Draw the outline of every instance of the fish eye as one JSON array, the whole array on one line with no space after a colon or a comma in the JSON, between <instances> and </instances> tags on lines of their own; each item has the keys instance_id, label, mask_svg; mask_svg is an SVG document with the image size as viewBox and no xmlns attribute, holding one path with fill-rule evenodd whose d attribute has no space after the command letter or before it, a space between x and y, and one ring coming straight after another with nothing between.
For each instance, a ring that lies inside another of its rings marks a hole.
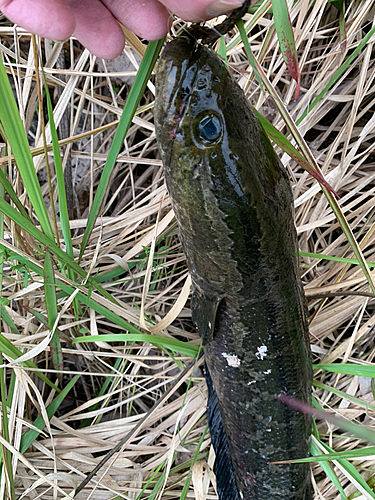
<instances>
[{"instance_id":1,"label":"fish eye","mask_svg":"<svg viewBox=\"0 0 375 500\"><path fill-rule=\"evenodd\" d=\"M197 126L197 131L200 139L204 142L212 143L217 141L222 136L223 128L221 117L216 114L210 113L201 118Z\"/></svg>"}]
</instances>

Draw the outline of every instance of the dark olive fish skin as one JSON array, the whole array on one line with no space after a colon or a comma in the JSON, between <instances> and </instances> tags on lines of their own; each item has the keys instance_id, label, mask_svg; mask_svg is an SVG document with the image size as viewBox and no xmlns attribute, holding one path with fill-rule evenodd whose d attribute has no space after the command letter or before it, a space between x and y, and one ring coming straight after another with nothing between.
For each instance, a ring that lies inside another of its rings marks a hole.
<instances>
[{"instance_id":1,"label":"dark olive fish skin","mask_svg":"<svg viewBox=\"0 0 375 500\"><path fill-rule=\"evenodd\" d=\"M296 412L279 401L278 396L283 393L310 404L312 375L305 302L298 270L296 233L293 220L293 200L289 180L268 139L240 89L230 76L225 66L211 50L186 37L180 37L168 44L158 65L155 113L156 133L165 168L165 178L179 225L183 247L193 282L192 315L204 343L209 399L208 417L217 458L215 469L220 500L311 500L310 470L308 464L291 464L275 465L271 462L307 456L311 424L310 417Z\"/></svg>"}]
</instances>

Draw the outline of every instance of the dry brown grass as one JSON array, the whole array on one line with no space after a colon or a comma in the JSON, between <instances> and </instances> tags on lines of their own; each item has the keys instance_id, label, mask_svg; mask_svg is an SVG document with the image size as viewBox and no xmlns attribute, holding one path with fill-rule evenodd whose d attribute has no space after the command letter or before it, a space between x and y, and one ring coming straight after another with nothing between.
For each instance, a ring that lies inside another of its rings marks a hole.
<instances>
[{"instance_id":1,"label":"dry brown grass","mask_svg":"<svg viewBox=\"0 0 375 500\"><path fill-rule=\"evenodd\" d=\"M190 358L180 355L175 358L147 343L131 345L100 341L72 346L70 341L86 328L89 335L121 332L93 309L83 308L78 318L70 305L60 317L59 328L64 357L64 385L77 373L81 378L39 436L23 455L16 454L22 435L55 396L29 370L14 363L5 370L7 383L14 372L14 394L8 412L10 427L10 446L2 436L1 445L12 450L16 494L30 500L68 497L105 454L140 423L140 429L77 496L77 500L125 498L136 499L150 477L142 498L180 498L187 476L192 475L187 498L216 499L212 467L214 458L205 419L206 389L199 367L194 374L194 383L174 389L165 404L148 414L155 401L165 393ZM134 119L112 175L105 204L81 264L93 276L122 266L124 274L103 286L120 303L120 307L101 297L101 303L137 327L147 326L140 318L142 299L146 313L156 325L178 300L171 318L162 324L159 335L173 337L198 346L200 341L191 324L189 305L185 298L187 274L155 140L152 110L155 86L150 82L140 111ZM64 167L71 170L73 247L78 254L93 197L128 89L118 77L133 75L137 68L132 49L127 45L123 59L135 64L121 74L96 66L99 62L73 40L51 46L46 40L36 40L42 51L47 80L54 97L55 122L65 132ZM368 261L375 261L374 240L374 87L375 65L373 40L301 123L300 130L329 182L340 195L339 203ZM374 349L374 302L368 285L359 266L304 256L301 260L305 289L309 305L311 338L314 361L372 365ZM338 11L325 0L298 0L291 11L302 76L300 97L294 102L294 85L286 71L275 34L261 63L295 121L301 115L374 23L374 1L353 1L348 4L346 18L346 47L339 44ZM300 251L339 257L353 257L349 246L317 182L284 154L283 162L293 178ZM30 271L6 265L3 281L3 296L11 301L7 310L21 333L17 336L3 323L2 333L23 352L32 349L46 336L47 330L31 311L46 315L42 280ZM3 21L0 27L0 50L19 100L21 116L33 150L42 146L40 119L35 110L37 99L30 34ZM230 66L253 103L281 130L286 131L270 99L248 80L251 70L239 41L229 53ZM340 413L345 419L372 426L373 410L317 387L313 395L324 408ZM374 405L374 396L367 378L316 372L316 380ZM344 437L333 424L319 423L320 437L336 451L361 448L363 444L354 437ZM317 465L313 465L316 499L340 498L337 490ZM251 33L251 46L256 57L273 25L270 16L259 19L259 29ZM46 348L33 362L55 382L59 379ZM353 479L337 462L333 466L347 495L358 491ZM1 163L8 166L8 176L22 202L28 203L15 168L5 158ZM375 464L372 456L352 461L366 480L373 477ZM34 160L46 200L48 191L43 154ZM7 223L6 238L8 244L19 246L20 234L15 224ZM21 237L26 253L35 251L34 241L23 233ZM157 242L153 267L147 264L153 242ZM0 494L5 499L6 480L3 466ZM199 460L190 467L200 439ZM103 396L96 396L106 380L110 381ZM70 297L58 297L60 310ZM23 272L30 272L25 286ZM160 465L160 473L151 476ZM373 498L362 491L363 498ZM319 294L330 294L322 300Z\"/></svg>"}]
</instances>

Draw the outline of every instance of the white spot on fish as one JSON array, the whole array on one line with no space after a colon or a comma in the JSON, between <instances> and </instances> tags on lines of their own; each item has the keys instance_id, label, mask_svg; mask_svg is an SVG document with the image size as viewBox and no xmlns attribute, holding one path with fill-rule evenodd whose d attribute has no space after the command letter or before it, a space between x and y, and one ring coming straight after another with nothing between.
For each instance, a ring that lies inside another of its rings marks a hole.
<instances>
[{"instance_id":1,"label":"white spot on fish","mask_svg":"<svg viewBox=\"0 0 375 500\"><path fill-rule=\"evenodd\" d=\"M224 353L222 353L222 356L227 360L228 366L234 367L235 368L239 367L241 362L239 358L235 355Z\"/></svg>"},{"instance_id":2,"label":"white spot on fish","mask_svg":"<svg viewBox=\"0 0 375 500\"><path fill-rule=\"evenodd\" d=\"M263 372L265 375L266 375L271 373L271 369L269 369Z\"/></svg>"},{"instance_id":3,"label":"white spot on fish","mask_svg":"<svg viewBox=\"0 0 375 500\"><path fill-rule=\"evenodd\" d=\"M256 380L255 380L248 382L247 385L250 385L256 383Z\"/></svg>"},{"instance_id":4,"label":"white spot on fish","mask_svg":"<svg viewBox=\"0 0 375 500\"><path fill-rule=\"evenodd\" d=\"M211 322L208 322L208 325L211 330Z\"/></svg>"},{"instance_id":5,"label":"white spot on fish","mask_svg":"<svg viewBox=\"0 0 375 500\"><path fill-rule=\"evenodd\" d=\"M268 350L267 346L263 345L257 348L256 358L263 360L267 355L268 354L266 354Z\"/></svg>"}]
</instances>

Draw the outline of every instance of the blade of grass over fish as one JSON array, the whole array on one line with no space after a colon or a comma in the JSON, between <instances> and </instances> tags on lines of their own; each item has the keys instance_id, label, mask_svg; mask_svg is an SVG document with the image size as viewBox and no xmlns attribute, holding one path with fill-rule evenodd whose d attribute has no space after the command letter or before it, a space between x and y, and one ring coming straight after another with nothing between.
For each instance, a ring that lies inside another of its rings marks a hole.
<instances>
[{"instance_id":1,"label":"blade of grass over fish","mask_svg":"<svg viewBox=\"0 0 375 500\"><path fill-rule=\"evenodd\" d=\"M326 94L329 89L334 85L339 78L348 68L358 56L375 33L375 26L373 26L350 55L339 67L335 72L331 78L328 83L315 99L311 103L306 111L296 121L296 125L300 124L311 110L317 105Z\"/></svg>"},{"instance_id":2,"label":"blade of grass over fish","mask_svg":"<svg viewBox=\"0 0 375 500\"><path fill-rule=\"evenodd\" d=\"M288 72L297 84L295 96L295 100L298 97L300 85L300 71L296 51L292 26L291 23L287 4L285 0L272 0L272 5L275 28L280 45L280 47Z\"/></svg>"},{"instance_id":3,"label":"blade of grass over fish","mask_svg":"<svg viewBox=\"0 0 375 500\"><path fill-rule=\"evenodd\" d=\"M84 343L100 341L113 342L148 342L157 347L163 347L175 352L192 357L196 357L200 350L199 346L193 345L186 342L176 340L165 337L155 336L157 335L137 334L115 334L99 335L75 338L72 342L73 344L80 343Z\"/></svg>"},{"instance_id":4,"label":"blade of grass over fish","mask_svg":"<svg viewBox=\"0 0 375 500\"><path fill-rule=\"evenodd\" d=\"M23 126L4 65L0 59L0 120L3 126L6 138L9 142L25 187L34 210L44 233L49 239L54 240L54 237L47 210L44 203L43 197L31 155L29 146Z\"/></svg>"},{"instance_id":5,"label":"blade of grass over fish","mask_svg":"<svg viewBox=\"0 0 375 500\"><path fill-rule=\"evenodd\" d=\"M257 116L262 126L265 130L268 136L285 152L320 183L321 185L325 186L328 190L332 190L332 189L328 182L312 168L310 164L298 151L283 134L282 134L267 120L253 107L253 110Z\"/></svg>"},{"instance_id":6,"label":"blade of grass over fish","mask_svg":"<svg viewBox=\"0 0 375 500\"><path fill-rule=\"evenodd\" d=\"M298 255L301 256L319 259L322 260L327 260L349 264L359 265L360 264L358 260L354 259L347 258L335 257L324 254L318 254L306 252L299 252ZM375 267L375 262L367 261L366 262L369 267Z\"/></svg>"},{"instance_id":7,"label":"blade of grass over fish","mask_svg":"<svg viewBox=\"0 0 375 500\"><path fill-rule=\"evenodd\" d=\"M0 197L0 211L6 215L17 224L26 231L38 241L44 245L59 259L83 278L86 278L87 274L83 269L62 250L58 247L54 241L50 239L31 223L29 219L24 218L19 212L3 200ZM88 283L96 289L104 296L113 302L117 303L113 297L101 286L89 279Z\"/></svg>"},{"instance_id":8,"label":"blade of grass over fish","mask_svg":"<svg viewBox=\"0 0 375 500\"><path fill-rule=\"evenodd\" d=\"M144 56L142 60L134 82L131 88L117 129L98 185L83 237L80 251L79 260L81 259L100 210L116 160L123 143L126 134L128 130L145 89L161 49L164 43L164 39L149 43Z\"/></svg>"},{"instance_id":9,"label":"blade of grass over fish","mask_svg":"<svg viewBox=\"0 0 375 500\"><path fill-rule=\"evenodd\" d=\"M363 272L373 293L375 293L375 285L362 252L342 211L334 195L334 191L330 188L325 187L327 184L322 173L304 139L301 135L296 124L295 124L261 67L253 56L244 29L243 21L242 20L237 24L242 38L246 54L251 65L255 65L256 69L256 75L258 75L268 92L271 96L291 134L298 145L307 163L310 164L315 173L315 177L321 185L322 190L336 217L355 255L359 262Z\"/></svg>"},{"instance_id":10,"label":"blade of grass over fish","mask_svg":"<svg viewBox=\"0 0 375 500\"><path fill-rule=\"evenodd\" d=\"M46 409L47 415L49 419L55 414L61 404L65 399L68 394L80 377L80 375L75 375L70 381L61 391L60 393L52 402ZM20 446L20 452L24 454L29 447L38 436L41 433L34 429L31 429L22 436ZM33 426L42 431L45 426L45 423L43 418L40 414L33 423Z\"/></svg>"},{"instance_id":11,"label":"blade of grass over fish","mask_svg":"<svg viewBox=\"0 0 375 500\"><path fill-rule=\"evenodd\" d=\"M56 290L52 260L49 252L46 252L44 266L44 287L49 330L52 330L56 321L58 313L57 309ZM55 369L59 371L63 370L63 356L59 336L58 328L56 328L52 336L50 343L50 350L52 359L52 363Z\"/></svg>"}]
</instances>

